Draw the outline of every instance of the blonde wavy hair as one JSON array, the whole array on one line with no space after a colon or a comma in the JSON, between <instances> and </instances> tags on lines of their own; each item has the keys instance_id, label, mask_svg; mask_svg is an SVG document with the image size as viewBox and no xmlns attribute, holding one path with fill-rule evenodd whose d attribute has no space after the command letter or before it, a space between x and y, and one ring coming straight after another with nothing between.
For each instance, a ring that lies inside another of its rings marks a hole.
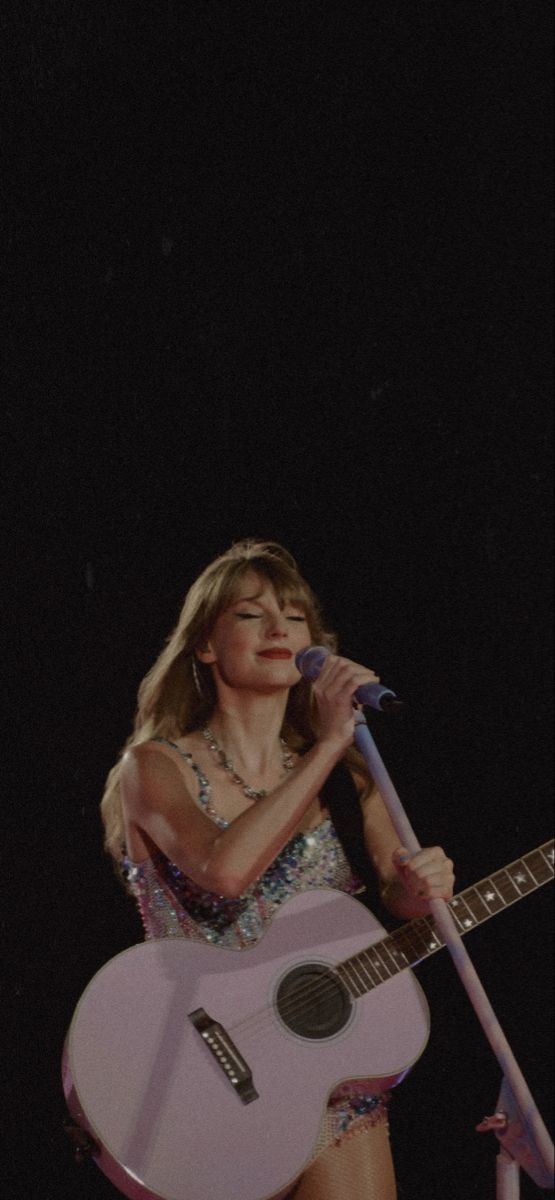
<instances>
[{"instance_id":1,"label":"blonde wavy hair","mask_svg":"<svg viewBox=\"0 0 555 1200\"><path fill-rule=\"evenodd\" d=\"M286 549L276 542L247 539L237 543L207 566L188 591L176 626L155 663L140 684L133 731L121 750L118 760L108 775L101 803L101 813L105 831L105 848L118 862L125 850L123 818L120 791L121 760L128 747L156 736L174 740L201 727L210 719L217 697L210 669L197 659L194 651L207 640L220 613L233 603L245 575L251 571L272 584L281 605L292 603L301 607L306 614L311 643L336 650L336 636L325 628L319 603L311 588L301 575L295 559ZM290 691L283 725L282 734L292 748L301 752L312 745L317 735L317 714L313 703L311 686L301 679Z\"/></svg>"}]
</instances>

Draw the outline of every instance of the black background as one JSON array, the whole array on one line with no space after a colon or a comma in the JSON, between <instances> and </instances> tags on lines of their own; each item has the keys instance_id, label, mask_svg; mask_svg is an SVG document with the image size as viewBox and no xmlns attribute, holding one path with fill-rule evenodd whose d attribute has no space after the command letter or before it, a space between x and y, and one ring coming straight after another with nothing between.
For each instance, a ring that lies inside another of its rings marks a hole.
<instances>
[{"instance_id":1,"label":"black background","mask_svg":"<svg viewBox=\"0 0 555 1200\"><path fill-rule=\"evenodd\" d=\"M394 725L376 717L371 726L422 843L442 843L455 860L461 889L550 837L551 322L550 85L551 6L538 2L237 3L88 4L22 0L2 15L6 49L3 79L8 320L5 469L7 747L4 797L7 895L3 923L9 949L3 1014L10 1061L5 1119L9 1196L89 1200L116 1195L94 1166L75 1167L63 1133L58 1057L80 991L105 960L142 937L139 922L102 852L98 804L105 776L129 731L137 687L175 621L185 590L205 563L243 535L284 541L320 596L344 652L374 667L405 701L404 715ZM445 953L418 969L432 1009L432 1038L425 1056L396 1093L391 1122L401 1198L485 1200L495 1195L495 1143L473 1127L496 1103L501 1073ZM544 1118L551 1117L551 891L547 887L473 934L467 945ZM523 1176L523 1200L539 1191Z\"/></svg>"}]
</instances>

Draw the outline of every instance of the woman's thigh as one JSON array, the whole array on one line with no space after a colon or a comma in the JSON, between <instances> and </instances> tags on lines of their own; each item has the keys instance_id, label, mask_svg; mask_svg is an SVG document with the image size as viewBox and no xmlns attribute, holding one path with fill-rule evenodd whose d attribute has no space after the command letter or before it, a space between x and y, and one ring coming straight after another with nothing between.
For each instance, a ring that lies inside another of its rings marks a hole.
<instances>
[{"instance_id":1,"label":"woman's thigh","mask_svg":"<svg viewBox=\"0 0 555 1200\"><path fill-rule=\"evenodd\" d=\"M387 1124L380 1124L347 1138L340 1145L329 1147L310 1165L291 1195L291 1200L396 1200L397 1194Z\"/></svg>"}]
</instances>

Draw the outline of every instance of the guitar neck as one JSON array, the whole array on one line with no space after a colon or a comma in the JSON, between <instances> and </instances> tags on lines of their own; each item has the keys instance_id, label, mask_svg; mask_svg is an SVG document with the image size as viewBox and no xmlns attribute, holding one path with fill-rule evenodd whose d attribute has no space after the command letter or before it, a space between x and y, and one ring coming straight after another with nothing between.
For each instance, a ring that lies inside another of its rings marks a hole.
<instances>
[{"instance_id":1,"label":"guitar neck","mask_svg":"<svg viewBox=\"0 0 555 1200\"><path fill-rule=\"evenodd\" d=\"M463 935L551 880L554 874L554 844L552 840L455 896L448 905L459 933ZM444 941L435 925L433 917L422 917L410 921L368 948L341 963L337 971L353 997L358 998L401 971L414 966L444 947Z\"/></svg>"}]
</instances>

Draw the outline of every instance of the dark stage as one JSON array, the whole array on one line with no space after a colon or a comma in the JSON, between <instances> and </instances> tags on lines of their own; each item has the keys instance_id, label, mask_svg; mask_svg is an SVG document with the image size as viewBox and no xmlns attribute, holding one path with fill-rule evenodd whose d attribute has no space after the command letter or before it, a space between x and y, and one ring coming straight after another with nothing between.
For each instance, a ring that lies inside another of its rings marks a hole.
<instances>
[{"instance_id":1,"label":"dark stage","mask_svg":"<svg viewBox=\"0 0 555 1200\"><path fill-rule=\"evenodd\" d=\"M130 730L137 688L175 623L184 593L200 570L235 539L256 535L284 542L319 595L345 654L374 668L405 702L398 720L371 715L371 728L422 844L441 844L455 861L459 891L543 843L551 836L551 191L551 6L541 2L441 3L205 2L95 5L27 0L5 14L4 123L8 301L4 464L8 676L4 804L6 980L2 1012L7 1051L4 1192L12 1200L114 1200L117 1192L91 1164L76 1166L64 1131L59 1064L64 1035L81 992L102 963L142 938L139 920L103 852L98 805L106 775ZM432 1038L422 1059L394 1095L391 1129L401 1200L494 1200L496 1143L473 1129L495 1106L502 1076L445 951L417 970L432 1011ZM548 885L471 934L466 944L545 1121L552 1129L552 898ZM522 1200L542 1194L523 1174Z\"/></svg>"}]
</instances>

